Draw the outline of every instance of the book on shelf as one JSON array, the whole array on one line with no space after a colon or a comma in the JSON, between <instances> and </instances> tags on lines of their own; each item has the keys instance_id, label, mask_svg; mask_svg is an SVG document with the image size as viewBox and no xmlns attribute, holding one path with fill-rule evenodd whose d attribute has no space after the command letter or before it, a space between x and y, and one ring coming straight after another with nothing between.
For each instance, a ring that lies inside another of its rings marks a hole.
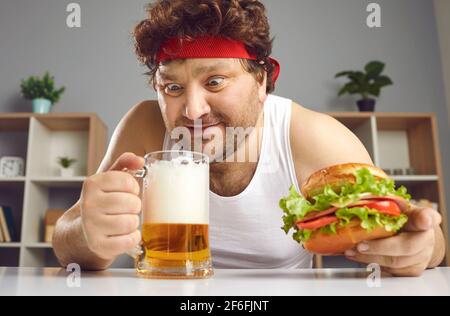
<instances>
[{"instance_id":1,"label":"book on shelf","mask_svg":"<svg viewBox=\"0 0 450 316\"><path fill-rule=\"evenodd\" d=\"M0 205L0 231L1 229L0 236L1 234L0 242L4 242L8 243L10 242L17 241L18 237L15 228L13 215L12 210L10 207Z\"/></svg>"},{"instance_id":2,"label":"book on shelf","mask_svg":"<svg viewBox=\"0 0 450 316\"><path fill-rule=\"evenodd\" d=\"M1 224L0 227L0 243L4 243L3 230Z\"/></svg>"},{"instance_id":3,"label":"book on shelf","mask_svg":"<svg viewBox=\"0 0 450 316\"><path fill-rule=\"evenodd\" d=\"M64 210L60 209L48 209L45 216L45 223L44 242L47 243L52 243L53 234L55 229L56 224L59 218L64 214Z\"/></svg>"}]
</instances>

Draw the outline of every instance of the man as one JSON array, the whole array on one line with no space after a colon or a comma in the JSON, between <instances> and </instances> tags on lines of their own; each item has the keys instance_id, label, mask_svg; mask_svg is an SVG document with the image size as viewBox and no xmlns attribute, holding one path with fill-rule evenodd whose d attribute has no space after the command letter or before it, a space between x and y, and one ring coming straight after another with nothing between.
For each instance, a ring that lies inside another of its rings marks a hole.
<instances>
[{"instance_id":1,"label":"man","mask_svg":"<svg viewBox=\"0 0 450 316\"><path fill-rule=\"evenodd\" d=\"M272 47L268 23L263 4L256 0L160 0L148 7L148 18L135 27L136 51L140 61L149 67L150 81L158 94L158 102L145 101L132 108L117 127L106 155L97 173L85 181L80 199L57 224L54 240L56 254L63 266L75 261L86 269L107 269L118 256L137 245L141 238L138 228L141 205L138 181L121 170L141 168L144 163L143 157L146 153L171 148L169 135L181 126L192 132L200 120L204 134L224 135L229 127L255 128L243 141L234 142L233 156L242 151L247 157L251 149L248 145L250 140L257 144L257 159L243 162L229 161L216 155L211 165L210 178L211 223L210 228L212 254L215 266L226 268L305 268L311 266L311 256L281 230L281 212L277 207L279 198L283 197L292 183L298 188L314 171L331 165L352 162L373 164L362 143L345 127L329 116L311 111L289 100L271 95L279 72L279 65L270 55ZM419 276L425 269L435 267L442 261L444 254L444 239L440 226L441 218L435 210L414 208L410 213L408 226L398 236L362 244L345 254L351 260L363 263L379 263L386 271L399 276ZM229 146L223 145L221 156L227 158L230 154ZM214 140L206 137L201 140L201 150Z\"/></svg>"}]
</instances>

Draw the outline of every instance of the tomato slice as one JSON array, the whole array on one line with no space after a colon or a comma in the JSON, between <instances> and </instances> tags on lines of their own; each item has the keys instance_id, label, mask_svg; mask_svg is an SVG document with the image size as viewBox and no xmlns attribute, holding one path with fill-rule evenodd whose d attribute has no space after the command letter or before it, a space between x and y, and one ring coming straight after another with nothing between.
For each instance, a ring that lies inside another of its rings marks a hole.
<instances>
[{"instance_id":1,"label":"tomato slice","mask_svg":"<svg viewBox=\"0 0 450 316\"><path fill-rule=\"evenodd\" d=\"M307 222L297 222L297 226L299 229L314 230L324 227L332 223L338 222L339 221L337 217L335 216L326 216Z\"/></svg>"},{"instance_id":2,"label":"tomato slice","mask_svg":"<svg viewBox=\"0 0 450 316\"><path fill-rule=\"evenodd\" d=\"M397 203L390 201L385 200L383 201L378 201L374 202L364 205L364 206L372 209L376 209L378 212L383 214L395 216L399 216L401 215L401 211Z\"/></svg>"},{"instance_id":3,"label":"tomato slice","mask_svg":"<svg viewBox=\"0 0 450 316\"><path fill-rule=\"evenodd\" d=\"M299 223L311 221L325 216L332 215L339 209L337 207L333 207L329 209L328 210L312 212L307 215L306 216L304 219L298 221Z\"/></svg>"}]
</instances>

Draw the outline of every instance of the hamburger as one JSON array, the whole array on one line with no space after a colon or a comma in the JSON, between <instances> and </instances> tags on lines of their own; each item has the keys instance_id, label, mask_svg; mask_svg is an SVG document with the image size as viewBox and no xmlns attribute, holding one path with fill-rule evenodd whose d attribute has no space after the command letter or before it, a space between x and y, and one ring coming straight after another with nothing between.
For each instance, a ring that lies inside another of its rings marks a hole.
<instances>
[{"instance_id":1,"label":"hamburger","mask_svg":"<svg viewBox=\"0 0 450 316\"><path fill-rule=\"evenodd\" d=\"M301 194L292 186L289 191L289 195L281 199L279 203L280 207L284 212L283 220L284 224L283 230L287 233L293 230L293 238L303 244L304 248L311 252L318 254L341 254L363 241L385 238L395 235L407 222L409 217L405 214L410 206L409 201L411 197L404 186L396 188L394 180L390 179L383 170L371 165L356 163L349 163L328 167L320 170L311 175L301 188Z\"/></svg>"}]
</instances>

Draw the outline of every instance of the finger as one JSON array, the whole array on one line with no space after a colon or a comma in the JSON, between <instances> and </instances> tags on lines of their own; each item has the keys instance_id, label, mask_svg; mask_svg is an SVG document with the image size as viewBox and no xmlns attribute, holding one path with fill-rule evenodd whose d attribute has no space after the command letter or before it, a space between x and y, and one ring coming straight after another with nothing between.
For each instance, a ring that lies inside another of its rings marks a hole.
<instances>
[{"instance_id":1,"label":"finger","mask_svg":"<svg viewBox=\"0 0 450 316\"><path fill-rule=\"evenodd\" d=\"M105 216L102 222L98 227L104 235L108 237L115 236L128 235L138 230L140 224L140 220L139 216L135 215L115 215L113 216Z\"/></svg>"},{"instance_id":2,"label":"finger","mask_svg":"<svg viewBox=\"0 0 450 316\"><path fill-rule=\"evenodd\" d=\"M349 260L361 263L369 264L376 263L383 267L387 268L396 269L401 269L416 265L423 264L427 265L431 257L432 253L431 249L424 249L423 251L415 255L411 256L394 256L368 255L355 252L353 256L346 256Z\"/></svg>"},{"instance_id":3,"label":"finger","mask_svg":"<svg viewBox=\"0 0 450 316\"><path fill-rule=\"evenodd\" d=\"M84 184L85 190L87 192L95 191L95 189L99 190L103 192L124 192L133 194L137 196L140 194L140 187L138 181L131 175L124 172L118 171L110 171L108 172L94 175L86 180Z\"/></svg>"},{"instance_id":4,"label":"finger","mask_svg":"<svg viewBox=\"0 0 450 316\"><path fill-rule=\"evenodd\" d=\"M142 200L137 196L129 193L115 192L113 193L106 193L102 195L98 202L98 212L105 215L135 214L134 215L140 214L142 206Z\"/></svg>"},{"instance_id":5,"label":"finger","mask_svg":"<svg viewBox=\"0 0 450 316\"><path fill-rule=\"evenodd\" d=\"M145 159L142 157L138 156L133 153L128 152L123 154L113 163L113 164L110 169L111 170L120 171L126 168L133 170L134 169L139 169L143 167L145 163Z\"/></svg>"},{"instance_id":6,"label":"finger","mask_svg":"<svg viewBox=\"0 0 450 316\"><path fill-rule=\"evenodd\" d=\"M436 210L429 208L425 208L413 207L410 211L405 214L408 215L408 221L402 231L425 231L430 229L441 224L442 219L440 215Z\"/></svg>"},{"instance_id":7,"label":"finger","mask_svg":"<svg viewBox=\"0 0 450 316\"><path fill-rule=\"evenodd\" d=\"M411 256L416 254L429 247L429 245L433 244L434 234L433 230L422 232L407 232L399 234L399 235L383 239L368 241L363 242L357 245L356 250L360 253L368 255L395 256Z\"/></svg>"},{"instance_id":8,"label":"finger","mask_svg":"<svg viewBox=\"0 0 450 316\"><path fill-rule=\"evenodd\" d=\"M141 241L141 235L140 231L136 231L131 234L127 235L109 237L104 240L102 244L102 249L103 247L104 252L111 254L113 256L117 256L122 254L136 247Z\"/></svg>"},{"instance_id":9,"label":"finger","mask_svg":"<svg viewBox=\"0 0 450 316\"><path fill-rule=\"evenodd\" d=\"M404 268L398 269L387 268L383 268L383 271L389 273L394 276L399 277L417 277L421 276L426 269L427 265L423 263L422 263Z\"/></svg>"},{"instance_id":10,"label":"finger","mask_svg":"<svg viewBox=\"0 0 450 316\"><path fill-rule=\"evenodd\" d=\"M140 198L132 194L128 193L114 192L116 193L103 193L96 196L96 200L92 202L92 199L86 199L84 203L81 206L82 210L86 213L88 212L94 217L98 218L99 216L110 215L116 215L127 214L136 215L140 214L142 207L142 203Z\"/></svg>"}]
</instances>

